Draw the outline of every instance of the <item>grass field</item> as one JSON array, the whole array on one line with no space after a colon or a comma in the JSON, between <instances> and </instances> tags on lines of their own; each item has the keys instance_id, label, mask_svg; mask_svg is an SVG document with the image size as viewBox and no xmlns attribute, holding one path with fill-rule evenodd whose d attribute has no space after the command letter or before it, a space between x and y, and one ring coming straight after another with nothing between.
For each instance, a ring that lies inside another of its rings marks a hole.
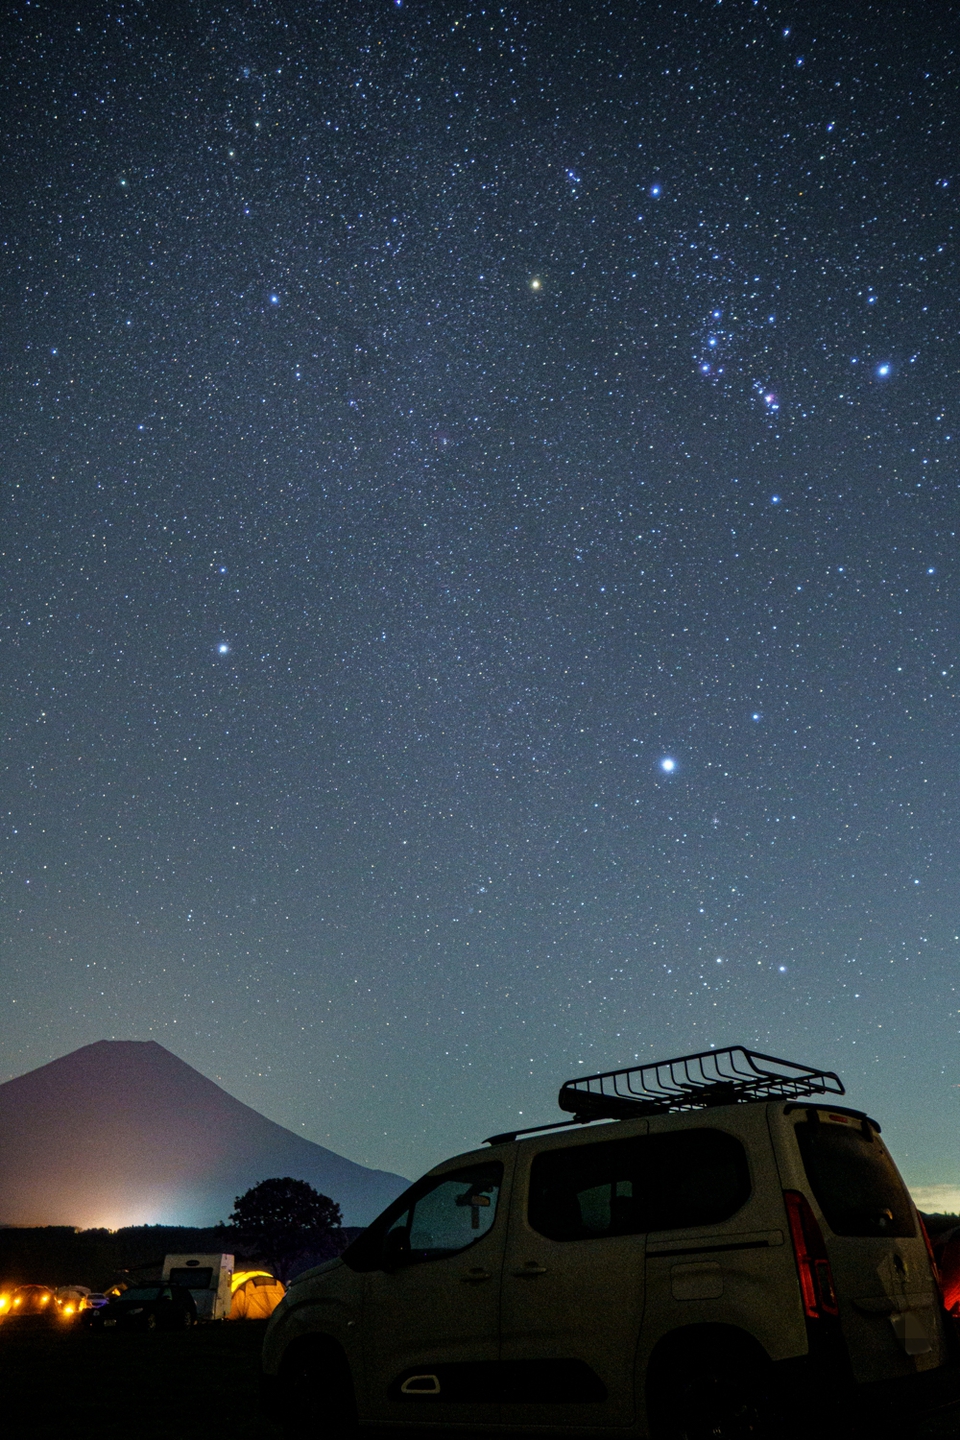
<instances>
[{"instance_id":1,"label":"grass field","mask_svg":"<svg viewBox=\"0 0 960 1440\"><path fill-rule=\"evenodd\" d=\"M280 1433L260 1411L258 1396L259 1353L266 1323L253 1321L200 1326L183 1333L98 1333L80 1329L66 1332L0 1326L0 1421L6 1434L38 1440L100 1437L104 1440L248 1440L279 1440Z\"/></svg>"},{"instance_id":2,"label":"grass field","mask_svg":"<svg viewBox=\"0 0 960 1440\"><path fill-rule=\"evenodd\" d=\"M259 1357L266 1322L245 1322L199 1326L188 1332L107 1334L78 1329L72 1332L0 1327L0 1424L5 1435L40 1440L164 1440L281 1440L280 1433L260 1408L258 1393ZM874 1426L864 1440L941 1440L960 1440L960 1406L912 1426L901 1418L887 1431Z\"/></svg>"}]
</instances>

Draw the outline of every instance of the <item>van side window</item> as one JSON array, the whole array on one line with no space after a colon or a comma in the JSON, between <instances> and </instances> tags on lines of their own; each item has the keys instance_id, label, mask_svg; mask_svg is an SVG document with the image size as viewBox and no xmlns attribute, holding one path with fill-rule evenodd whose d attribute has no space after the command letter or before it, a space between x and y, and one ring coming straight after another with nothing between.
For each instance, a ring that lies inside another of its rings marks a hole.
<instances>
[{"instance_id":1,"label":"van side window","mask_svg":"<svg viewBox=\"0 0 960 1440\"><path fill-rule=\"evenodd\" d=\"M503 1175L503 1164L491 1161L483 1165L450 1172L440 1177L424 1177L396 1199L340 1256L352 1270L366 1271L442 1258L467 1248L484 1237L494 1225Z\"/></svg>"},{"instance_id":2,"label":"van side window","mask_svg":"<svg viewBox=\"0 0 960 1440\"><path fill-rule=\"evenodd\" d=\"M543 1152L532 1161L528 1213L530 1226L551 1240L577 1240L715 1224L732 1217L749 1198L751 1187L745 1149L735 1137L714 1129L694 1129L667 1134L585 1144Z\"/></svg>"},{"instance_id":3,"label":"van side window","mask_svg":"<svg viewBox=\"0 0 960 1440\"><path fill-rule=\"evenodd\" d=\"M860 1125L802 1121L796 1125L796 1134L805 1170L815 1197L831 1230L838 1236L914 1238L916 1231L911 1205L900 1177L880 1139L871 1130L869 1137Z\"/></svg>"},{"instance_id":4,"label":"van side window","mask_svg":"<svg viewBox=\"0 0 960 1440\"><path fill-rule=\"evenodd\" d=\"M413 1204L396 1216L384 1231L382 1253L386 1263L408 1265L442 1258L459 1253L481 1239L494 1225L502 1177L502 1164L492 1163L484 1166L453 1172L435 1180L418 1195Z\"/></svg>"}]
</instances>

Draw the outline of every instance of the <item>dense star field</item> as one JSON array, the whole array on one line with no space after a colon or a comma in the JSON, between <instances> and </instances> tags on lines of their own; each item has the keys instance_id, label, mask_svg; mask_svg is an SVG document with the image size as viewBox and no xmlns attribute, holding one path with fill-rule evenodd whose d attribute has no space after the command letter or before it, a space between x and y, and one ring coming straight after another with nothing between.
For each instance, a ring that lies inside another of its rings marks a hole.
<instances>
[{"instance_id":1,"label":"dense star field","mask_svg":"<svg viewBox=\"0 0 960 1440\"><path fill-rule=\"evenodd\" d=\"M360 1161L410 1174L500 1128L555 1119L555 1089L569 1075L736 1042L840 1071L852 1102L877 1114L910 1182L959 1194L960 860L957 725L958 325L956 8L945 6L607 3L454 4L443 1L20 3L4 19L3 456L5 836L0 1067L4 1079L98 1038L154 1038L271 1118Z\"/></svg>"}]
</instances>

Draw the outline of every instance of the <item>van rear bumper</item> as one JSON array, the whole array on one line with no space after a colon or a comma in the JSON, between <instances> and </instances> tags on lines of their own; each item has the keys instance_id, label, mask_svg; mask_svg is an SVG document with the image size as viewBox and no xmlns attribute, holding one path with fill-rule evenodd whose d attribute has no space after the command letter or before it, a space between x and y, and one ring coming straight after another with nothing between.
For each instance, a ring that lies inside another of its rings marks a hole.
<instances>
[{"instance_id":1,"label":"van rear bumper","mask_svg":"<svg viewBox=\"0 0 960 1440\"><path fill-rule=\"evenodd\" d=\"M910 1423L960 1405L960 1361L952 1358L937 1369L881 1381L857 1383L851 1378L827 1373L809 1357L776 1363L778 1399L785 1415L791 1415L798 1424L798 1432L807 1435L826 1435L834 1431L845 1436L883 1435L890 1427L903 1435L913 1434Z\"/></svg>"}]
</instances>

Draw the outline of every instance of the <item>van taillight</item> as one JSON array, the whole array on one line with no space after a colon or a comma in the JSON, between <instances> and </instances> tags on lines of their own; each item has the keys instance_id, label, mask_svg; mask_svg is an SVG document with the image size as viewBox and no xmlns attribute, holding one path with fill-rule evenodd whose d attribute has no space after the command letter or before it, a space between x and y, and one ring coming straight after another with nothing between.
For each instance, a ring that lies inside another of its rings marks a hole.
<instances>
[{"instance_id":1,"label":"van taillight","mask_svg":"<svg viewBox=\"0 0 960 1440\"><path fill-rule=\"evenodd\" d=\"M805 1196L798 1191L784 1191L784 1198L797 1267L804 1310L807 1318L816 1319L839 1314L836 1292L822 1231Z\"/></svg>"}]
</instances>

